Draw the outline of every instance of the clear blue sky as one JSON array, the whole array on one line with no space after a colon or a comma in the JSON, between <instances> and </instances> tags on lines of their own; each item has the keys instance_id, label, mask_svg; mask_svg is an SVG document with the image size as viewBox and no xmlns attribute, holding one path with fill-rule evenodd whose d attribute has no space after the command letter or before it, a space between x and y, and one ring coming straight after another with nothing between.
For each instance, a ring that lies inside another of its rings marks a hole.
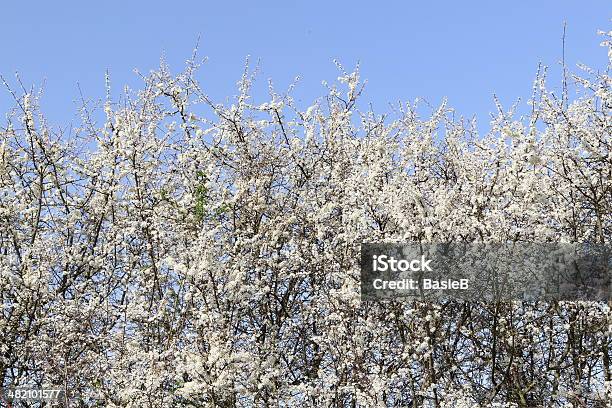
<instances>
[{"instance_id":1,"label":"clear blue sky","mask_svg":"<svg viewBox=\"0 0 612 408\"><path fill-rule=\"evenodd\" d=\"M246 54L261 62L260 85L264 90L268 78L272 78L277 88L282 91L297 74L304 78L296 93L305 103L325 92L321 80L332 81L339 75L331 59L336 58L348 68L360 60L362 75L369 83L364 97L379 111L386 110L389 102L408 101L421 96L436 105L445 95L461 115L477 114L482 125L494 109L492 94L496 93L507 106L518 97L528 98L539 60L552 67L550 85L558 87L560 81L558 63L561 58L562 21L567 20L566 62L573 70L578 61L603 70L608 57L596 30L611 29L612 8L609 1L525 1L521 2L467 1L428 2L424 1L281 1L217 2L195 1L172 2L113 0L100 2L82 1L5 2L0 17L0 73L12 80L17 70L26 84L47 83L43 106L51 123L67 123L76 118L77 81L87 97L98 98L104 96L104 71L109 69L116 92L125 84L136 87L140 81L133 71L134 67L144 72L156 67L163 53L174 71L178 71L200 37L200 53L210 58L199 74L205 89L216 101L235 94L235 83L242 71ZM0 108L4 114L11 101L8 93L1 91Z\"/></svg>"}]
</instances>

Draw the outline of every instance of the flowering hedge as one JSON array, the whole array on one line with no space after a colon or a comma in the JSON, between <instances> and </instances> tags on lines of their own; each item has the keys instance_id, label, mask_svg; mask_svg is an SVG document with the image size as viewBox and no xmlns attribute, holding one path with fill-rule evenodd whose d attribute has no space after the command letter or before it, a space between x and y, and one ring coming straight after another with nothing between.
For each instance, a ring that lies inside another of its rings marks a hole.
<instances>
[{"instance_id":1,"label":"flowering hedge","mask_svg":"<svg viewBox=\"0 0 612 408\"><path fill-rule=\"evenodd\" d=\"M534 83L530 114L520 117L500 106L486 134L479 134L475 122L456 118L445 102L424 119L417 104L400 105L389 115L359 110L362 87L358 71L341 73L338 83L307 109L300 109L290 95L271 91L268 103L255 104L250 96L252 79L248 71L239 83L239 94L229 105L211 102L195 78L198 65L194 59L176 76L164 65L144 78L142 89L114 99L110 94L98 109L84 103L79 127L68 133L48 126L39 108L39 95L30 90L12 90L15 106L0 127L0 380L5 387L25 385L63 388L70 406L147 407L260 407L277 406L348 407L605 406L612 396L610 304L592 302L408 303L359 301L359 246L361 242L445 241L496 242L595 242L609 246L612 229L611 79L607 70L573 76L578 92L574 99L547 91L543 69ZM611 60L612 42L606 41Z\"/></svg>"}]
</instances>

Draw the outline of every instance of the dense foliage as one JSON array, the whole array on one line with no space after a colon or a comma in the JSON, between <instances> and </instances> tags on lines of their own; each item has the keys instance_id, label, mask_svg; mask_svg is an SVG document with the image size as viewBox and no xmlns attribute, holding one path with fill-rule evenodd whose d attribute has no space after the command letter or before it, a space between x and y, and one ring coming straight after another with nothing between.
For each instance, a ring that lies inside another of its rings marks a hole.
<instances>
[{"instance_id":1,"label":"dense foliage","mask_svg":"<svg viewBox=\"0 0 612 408\"><path fill-rule=\"evenodd\" d=\"M358 72L341 72L339 83L307 109L300 109L290 95L271 91L268 103L254 103L249 95L253 77L246 71L232 105L211 102L196 80L197 62L192 58L184 72L173 76L165 65L143 78L143 88L114 100L110 93L99 109L84 103L81 126L69 134L48 126L39 108L39 95L29 89L13 90L15 107L0 128L0 379L5 387L17 385L58 386L66 390L70 406L149 407L258 407L279 406L346 407L605 406L612 394L610 306L604 303L570 302L439 303L361 302L359 292L359 245L363 242L439 241L516 242L594 242L610 245L612 228L611 69L573 76L578 96L555 95L546 89L544 68L534 83L530 114L520 117L499 107L487 133L479 135L475 122L456 118L444 103L424 120L417 104L404 104L386 116L358 109L362 86ZM605 43L612 63L612 42Z\"/></svg>"}]
</instances>

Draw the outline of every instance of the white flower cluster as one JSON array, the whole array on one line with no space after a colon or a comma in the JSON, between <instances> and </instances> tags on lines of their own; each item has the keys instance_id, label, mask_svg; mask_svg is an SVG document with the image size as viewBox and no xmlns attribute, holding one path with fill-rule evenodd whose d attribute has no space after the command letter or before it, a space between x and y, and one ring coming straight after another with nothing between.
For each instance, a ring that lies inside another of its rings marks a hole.
<instances>
[{"instance_id":1,"label":"white flower cluster","mask_svg":"<svg viewBox=\"0 0 612 408\"><path fill-rule=\"evenodd\" d=\"M229 106L212 103L199 87L192 61L185 72L173 77L165 66L147 76L144 90L104 102L105 123L98 125L86 118L96 117L84 107L83 121L74 138L61 137L45 124L33 93L17 99L18 108L0 128L0 385L52 384L66 390L74 406L144 407L322 407L478 407L603 406L610 401L611 368L610 309L607 304L583 302L464 304L453 302L435 304L359 301L359 247L362 242L442 241L511 242L592 242L609 245L612 229L611 78L605 74L576 79L585 88L578 99L566 105L545 89L543 77L537 77L532 117L515 119L500 107L489 132L478 136L474 122L456 121L445 103L423 120L416 105L400 106L395 117L360 111L361 84L358 72L343 73L328 95L303 111L290 97L274 94L270 103L252 104L248 71L239 83L239 94Z\"/></svg>"}]
</instances>

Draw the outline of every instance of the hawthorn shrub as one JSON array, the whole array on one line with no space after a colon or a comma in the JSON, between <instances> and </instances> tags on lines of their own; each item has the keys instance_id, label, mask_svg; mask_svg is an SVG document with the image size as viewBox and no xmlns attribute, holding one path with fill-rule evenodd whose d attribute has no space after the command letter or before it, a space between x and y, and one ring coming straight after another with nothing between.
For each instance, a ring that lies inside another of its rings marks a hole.
<instances>
[{"instance_id":1,"label":"hawthorn shrub","mask_svg":"<svg viewBox=\"0 0 612 408\"><path fill-rule=\"evenodd\" d=\"M559 97L546 89L544 69L536 77L528 115L519 116L499 106L486 134L479 134L475 122L455 118L445 102L424 119L417 104L403 104L388 115L359 110L362 85L358 72L342 72L338 82L308 108L300 110L290 94L271 91L268 103L256 104L250 95L253 78L246 70L232 104L213 103L196 80L198 64L193 58L181 74L172 75L166 65L144 77L142 88L113 100L111 91L98 109L84 103L79 127L69 134L49 126L39 108L40 95L28 89L11 90L15 104L0 130L0 377L2 386L54 387L65 390L65 405L83 407L470 407L605 406L612 398L610 304L599 302L447 302L443 303L361 302L359 288L359 245L363 242L594 242L609 246L612 228L611 80L608 67L599 75L591 70L573 78L578 92L576 98ZM610 33L605 44L612 64Z\"/></svg>"}]
</instances>

